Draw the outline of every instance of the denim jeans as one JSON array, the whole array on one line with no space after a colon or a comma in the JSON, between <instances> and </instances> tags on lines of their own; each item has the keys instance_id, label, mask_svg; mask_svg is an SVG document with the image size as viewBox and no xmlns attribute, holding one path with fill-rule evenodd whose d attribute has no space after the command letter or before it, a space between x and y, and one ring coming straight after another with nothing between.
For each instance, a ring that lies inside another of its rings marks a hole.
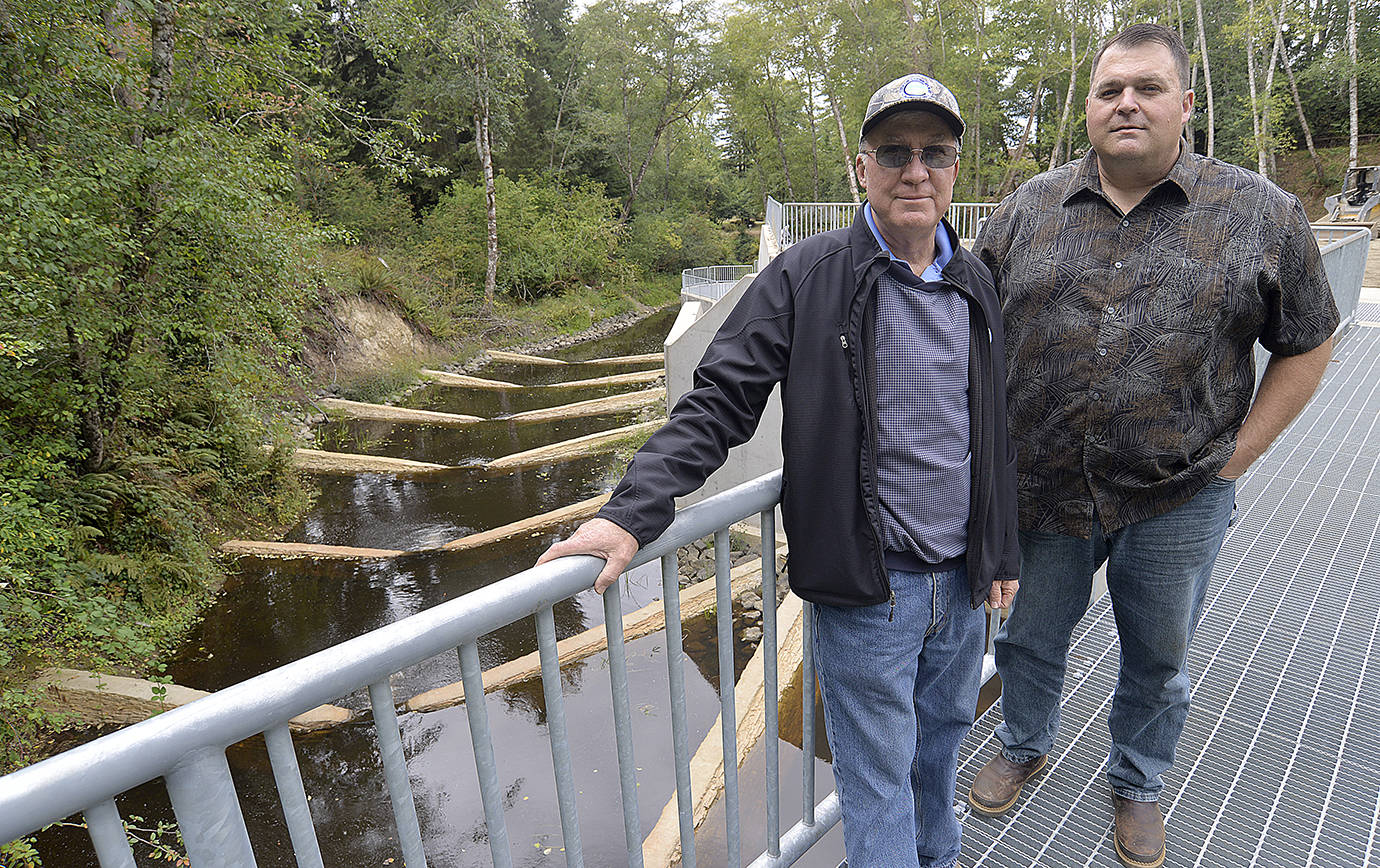
<instances>
[{"instance_id":1,"label":"denim jeans","mask_svg":"<svg viewBox=\"0 0 1380 868\"><path fill-rule=\"evenodd\" d=\"M966 568L936 573L890 572L895 608L889 602L857 608L815 605L814 649L837 790L841 799L844 840L850 868L950 868L960 853L961 827L953 812L958 744L973 724L980 678L985 619L982 609L971 609Z\"/></svg>"},{"instance_id":2,"label":"denim jeans","mask_svg":"<svg viewBox=\"0 0 1380 868\"><path fill-rule=\"evenodd\" d=\"M1106 771L1113 791L1126 800L1155 801L1163 787L1162 774L1171 767L1190 704L1190 680L1185 668L1188 647L1200 616L1215 561L1234 509L1235 483L1218 477L1187 502L1166 513L1105 534L1095 525L1091 540L1040 532L1021 532L1021 585L1011 612L996 638L996 664L1003 683L1002 722L996 729L1008 759L1019 763L1050 752L1054 744L1072 631L1087 609L1093 574L1106 561L1107 583L1120 642L1120 670L1108 719L1112 743Z\"/></svg>"}]
</instances>

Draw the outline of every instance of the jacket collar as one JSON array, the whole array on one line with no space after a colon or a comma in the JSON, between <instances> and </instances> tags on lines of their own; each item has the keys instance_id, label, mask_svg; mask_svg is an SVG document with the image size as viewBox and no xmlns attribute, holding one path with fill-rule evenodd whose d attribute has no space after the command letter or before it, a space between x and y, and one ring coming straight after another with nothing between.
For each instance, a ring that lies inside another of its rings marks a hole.
<instances>
[{"instance_id":1,"label":"jacket collar","mask_svg":"<svg viewBox=\"0 0 1380 868\"><path fill-rule=\"evenodd\" d=\"M863 207L859 206L849 230L850 246L854 253L853 262L855 280L860 283L867 278L869 269L878 266L885 269L891 261L891 256L881 248L867 222ZM942 272L947 282L951 276L951 269L966 269L967 265L961 262L966 252L962 247L956 232L946 219L942 219L937 231L944 231L954 253ZM957 283L963 284L961 277L955 277Z\"/></svg>"}]
</instances>

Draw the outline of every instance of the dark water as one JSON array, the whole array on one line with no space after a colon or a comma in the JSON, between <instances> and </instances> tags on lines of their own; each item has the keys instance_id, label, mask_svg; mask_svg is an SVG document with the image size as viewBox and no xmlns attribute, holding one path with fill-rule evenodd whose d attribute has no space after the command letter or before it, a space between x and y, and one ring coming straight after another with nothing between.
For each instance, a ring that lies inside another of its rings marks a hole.
<instances>
[{"instance_id":1,"label":"dark water","mask_svg":"<svg viewBox=\"0 0 1380 868\"><path fill-rule=\"evenodd\" d=\"M496 420L460 428L365 422L332 422L317 432L321 447L450 464L456 470L415 479L374 473L319 477L317 503L285 537L292 541L408 550L433 548L456 538L568 505L610 489L622 473L627 453L612 453L502 474L491 474L469 464L661 415L657 408L539 424ZM219 689L441 603L528 567L557 534L462 552L420 552L378 562L292 561L244 558L168 671L177 683L208 690ZM402 865L373 728L366 722L295 738L317 833L327 866ZM401 715L401 727L429 864L462 868L491 864L465 709ZM515 865L565 865L541 684L539 679L486 696ZM563 680L587 866L627 864L606 655L597 655L565 668ZM664 634L658 633L627 644L643 836L651 830L674 788ZM295 866L261 738L232 747L228 756L260 866ZM408 406L487 417L647 388L643 385L573 389L483 390L432 385L409 396ZM688 714L693 748L705 736L718 713L718 678L713 619L686 624ZM560 357L573 360L657 352L674 316L671 309L611 337L563 350ZM527 384L589 378L654 366L577 364L563 368L491 363L479 376ZM528 619L480 638L481 663L487 668L536 650L535 625ZM392 677L397 701L460 678L458 659L452 654L429 660ZM744 855L761 852L765 796L748 782L762 775L761 747L743 771ZM84 831L60 828L44 835L40 848L50 866L96 865ZM557 633L563 638L603 622L602 602L591 590L555 606ZM162 784L156 781L117 799L123 816L172 819ZM798 819L800 751L783 741L783 829ZM661 597L659 577L629 580L622 589L625 613ZM722 806L700 845L700 865L724 865ZM801 865L836 865L840 847L813 857ZM337 701L360 712L368 709L364 691ZM821 795L833 786L827 767L818 763ZM138 848L139 864L164 864ZM736 664L740 671L751 649L739 647Z\"/></svg>"}]
</instances>

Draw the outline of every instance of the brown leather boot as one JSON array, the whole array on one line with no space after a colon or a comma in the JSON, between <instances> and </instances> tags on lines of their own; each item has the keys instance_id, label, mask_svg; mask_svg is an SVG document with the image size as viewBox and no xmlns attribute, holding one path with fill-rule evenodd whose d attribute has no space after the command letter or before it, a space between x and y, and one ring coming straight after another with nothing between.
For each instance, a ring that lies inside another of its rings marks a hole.
<instances>
[{"instance_id":1,"label":"brown leather boot","mask_svg":"<svg viewBox=\"0 0 1380 868\"><path fill-rule=\"evenodd\" d=\"M997 817L1007 811L1018 799L1025 783L1042 771L1048 758L1042 755L1023 763L1012 763L999 751L976 776L969 794L970 805L980 814L989 817Z\"/></svg>"},{"instance_id":2,"label":"brown leather boot","mask_svg":"<svg viewBox=\"0 0 1380 868\"><path fill-rule=\"evenodd\" d=\"M1158 868L1165 860L1165 834L1162 816L1157 802L1144 802L1125 799L1113 794L1115 827L1114 842L1116 853L1121 863L1129 868Z\"/></svg>"}]
</instances>

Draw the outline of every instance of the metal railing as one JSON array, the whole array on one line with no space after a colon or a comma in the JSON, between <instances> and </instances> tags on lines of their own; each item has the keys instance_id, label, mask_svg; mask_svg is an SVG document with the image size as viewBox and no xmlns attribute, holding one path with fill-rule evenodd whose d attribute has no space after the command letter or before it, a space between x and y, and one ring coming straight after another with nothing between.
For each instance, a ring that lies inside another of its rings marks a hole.
<instances>
[{"instance_id":1,"label":"metal railing","mask_svg":"<svg viewBox=\"0 0 1380 868\"><path fill-rule=\"evenodd\" d=\"M682 301L697 300L716 301L731 290L741 278L753 272L757 268L753 265L720 265L689 268L682 270Z\"/></svg>"},{"instance_id":2,"label":"metal railing","mask_svg":"<svg viewBox=\"0 0 1380 868\"><path fill-rule=\"evenodd\" d=\"M975 239L983 223L1001 203L952 202L945 216L957 233L960 239L968 240Z\"/></svg>"},{"instance_id":3,"label":"metal railing","mask_svg":"<svg viewBox=\"0 0 1380 868\"><path fill-rule=\"evenodd\" d=\"M262 733L298 866L323 866L288 721L301 712L366 687L402 856L407 868L427 865L389 677L422 661L458 650L466 698L484 696L477 641L482 635L535 614L556 787L568 866L584 865L556 642L553 605L590 588L603 562L593 557L568 557L528 570L0 778L0 842L15 839L76 813L83 814L102 867L135 865L113 797L146 782L163 777L193 868L242 868L256 864L225 753L229 746ZM779 498L781 474L778 470L680 511L665 535L641 549L630 567L661 559L674 762L683 866L695 865L688 735L676 548L713 533L715 538L721 712L725 758L737 756L728 526L759 514L763 540L774 540L774 508ZM752 864L761 868L790 865L839 820L838 801L832 793L816 805L813 761L802 763L802 820L783 834L779 833L776 678L777 625L773 605L764 605L762 624L766 673L767 848ZM603 596L628 865L643 865L620 593L614 589ZM496 866L513 865L485 702L466 702L491 853ZM731 864L741 865L737 767L730 761L725 767L726 837ZM762 557L763 600L776 600L775 547L765 544ZM804 607L804 684L813 685L810 606ZM815 740L814 702L802 702L802 731L807 757Z\"/></svg>"},{"instance_id":4,"label":"metal railing","mask_svg":"<svg viewBox=\"0 0 1380 868\"><path fill-rule=\"evenodd\" d=\"M811 235L845 227L851 224L859 207L859 203L843 202L830 202L818 203L796 202L781 203L768 196L765 223L773 229L775 238L782 249ZM984 220L998 207L998 203L952 202L945 216L961 239L968 240L975 238Z\"/></svg>"},{"instance_id":5,"label":"metal railing","mask_svg":"<svg viewBox=\"0 0 1380 868\"><path fill-rule=\"evenodd\" d=\"M1371 231L1366 227L1318 223L1311 226L1320 247L1324 265L1341 318L1339 331L1349 325L1353 317L1358 303L1372 236Z\"/></svg>"}]
</instances>

